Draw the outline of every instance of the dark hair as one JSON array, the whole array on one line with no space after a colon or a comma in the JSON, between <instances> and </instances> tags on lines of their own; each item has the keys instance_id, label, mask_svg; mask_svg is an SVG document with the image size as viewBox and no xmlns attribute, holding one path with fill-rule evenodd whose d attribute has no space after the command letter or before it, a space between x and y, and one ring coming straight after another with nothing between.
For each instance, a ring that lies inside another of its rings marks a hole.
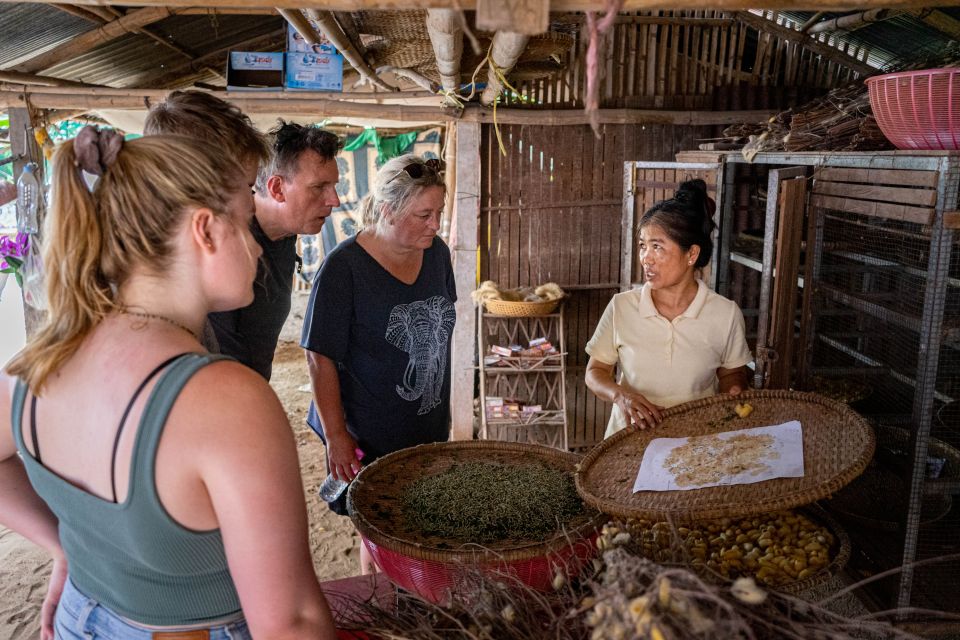
<instances>
[{"instance_id":1,"label":"dark hair","mask_svg":"<svg viewBox=\"0 0 960 640\"><path fill-rule=\"evenodd\" d=\"M164 101L154 106L148 113L144 128L144 135L169 134L190 137L209 143L240 161L254 160L259 164L271 156L264 136L254 126L250 118L234 105L206 92L193 90L171 92Z\"/></svg>"},{"instance_id":2,"label":"dark hair","mask_svg":"<svg viewBox=\"0 0 960 640\"><path fill-rule=\"evenodd\" d=\"M655 224L663 228L669 238L675 242L686 252L694 245L700 246L700 252L694 266L700 268L708 264L712 255L713 245L711 234L716 227L712 218L715 208L715 201L708 197L706 183L701 179L694 179L683 182L672 198L657 203L644 213L639 222L638 233L647 224Z\"/></svg>"},{"instance_id":3,"label":"dark hair","mask_svg":"<svg viewBox=\"0 0 960 640\"><path fill-rule=\"evenodd\" d=\"M269 132L271 143L271 157L270 162L262 166L258 175L256 186L258 193L265 193L267 180L274 175L289 176L297 172L299 159L302 153L308 150L314 151L325 160L333 160L344 144L336 134L315 126L305 126L294 123L287 123L281 119L276 127Z\"/></svg>"}]
</instances>

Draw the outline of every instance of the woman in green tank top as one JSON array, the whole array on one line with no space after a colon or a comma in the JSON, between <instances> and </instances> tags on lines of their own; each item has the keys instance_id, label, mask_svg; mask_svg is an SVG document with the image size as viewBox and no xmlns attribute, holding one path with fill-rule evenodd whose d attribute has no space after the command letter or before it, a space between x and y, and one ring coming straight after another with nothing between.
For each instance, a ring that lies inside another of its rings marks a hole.
<instances>
[{"instance_id":1,"label":"woman in green tank top","mask_svg":"<svg viewBox=\"0 0 960 640\"><path fill-rule=\"evenodd\" d=\"M12 416L11 425L0 417L0 522L49 550L55 563L43 611L42 638L216 638L324 639L336 637L331 615L314 573L308 545L306 514L295 444L282 406L264 379L236 362L206 354L197 339L208 313L241 307L251 302L259 249L249 230L253 208L250 189L258 158L237 156L183 137L151 136L126 142L117 134L86 127L76 140L62 144L54 158L53 199L44 241L48 305L48 321L10 363L0 381L0 416ZM86 184L99 175L91 191Z\"/></svg>"}]
</instances>

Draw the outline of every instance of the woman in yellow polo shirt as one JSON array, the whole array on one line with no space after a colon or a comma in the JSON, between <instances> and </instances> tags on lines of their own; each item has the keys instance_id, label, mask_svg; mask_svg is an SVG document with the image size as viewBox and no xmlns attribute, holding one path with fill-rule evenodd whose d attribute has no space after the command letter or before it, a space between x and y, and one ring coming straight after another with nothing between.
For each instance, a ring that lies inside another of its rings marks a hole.
<instances>
[{"instance_id":1,"label":"woman in yellow polo shirt","mask_svg":"<svg viewBox=\"0 0 960 640\"><path fill-rule=\"evenodd\" d=\"M745 340L743 314L734 302L711 291L694 273L708 263L712 253L713 205L706 192L706 184L700 179L684 182L672 198L656 204L642 216L639 225L639 258L646 279L642 288L614 295L585 349L590 356L585 383L598 398L615 403L605 437L632 424L645 428L660 422L662 409L722 392L735 395L747 387L746 364L753 359ZM620 378L615 381L615 369L619 364Z\"/></svg>"}]
</instances>

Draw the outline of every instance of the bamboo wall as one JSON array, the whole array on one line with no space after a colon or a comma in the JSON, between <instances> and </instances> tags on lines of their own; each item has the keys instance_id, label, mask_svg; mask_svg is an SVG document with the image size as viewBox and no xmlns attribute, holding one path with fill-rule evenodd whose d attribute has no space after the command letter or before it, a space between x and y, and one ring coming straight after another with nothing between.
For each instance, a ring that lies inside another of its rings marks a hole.
<instances>
[{"instance_id":1,"label":"bamboo wall","mask_svg":"<svg viewBox=\"0 0 960 640\"><path fill-rule=\"evenodd\" d=\"M604 125L598 139L587 126L550 127L517 125L500 127L507 156L501 156L492 125L483 126L481 153L480 276L511 288L554 281L571 294L564 306L568 373L566 389L571 448L587 447L602 438L610 407L590 394L583 382L587 357L584 348L609 300L620 288L622 228L623 164L627 159L672 160L678 149L695 148L698 139L717 135L714 127Z\"/></svg>"},{"instance_id":2,"label":"bamboo wall","mask_svg":"<svg viewBox=\"0 0 960 640\"><path fill-rule=\"evenodd\" d=\"M855 80L858 76L848 68L777 36L760 32L739 22L728 12L702 10L698 11L660 11L623 13L609 36L601 58L601 106L613 108L649 108L653 107L738 109L778 107L791 103L796 97L808 97L811 89L825 90ZM563 71L543 79L520 82L515 88L530 101L531 108L582 107L585 82L585 62L587 42L580 35L579 24L571 23L576 43L566 55ZM843 46L840 50L863 61L869 52L858 47ZM829 34L820 34L819 42L826 42ZM765 12L768 18L776 17L774 12ZM788 21L785 26L796 27Z\"/></svg>"}]
</instances>

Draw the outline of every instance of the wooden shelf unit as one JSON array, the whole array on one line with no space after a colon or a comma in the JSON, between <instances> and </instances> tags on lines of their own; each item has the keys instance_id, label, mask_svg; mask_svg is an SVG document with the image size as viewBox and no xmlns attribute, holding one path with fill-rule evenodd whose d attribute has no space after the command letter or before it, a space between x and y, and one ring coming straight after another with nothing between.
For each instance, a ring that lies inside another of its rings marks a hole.
<instances>
[{"instance_id":1,"label":"wooden shelf unit","mask_svg":"<svg viewBox=\"0 0 960 640\"><path fill-rule=\"evenodd\" d=\"M569 450L568 418L566 408L566 355L562 306L554 313L539 316L513 317L480 312L478 326L478 343L480 386L480 439L486 439L543 444L563 450ZM532 339L544 337L557 349L558 353L537 358L513 356L502 358L503 365L487 366L484 361L492 345L506 346L516 344L527 347ZM542 411L513 418L488 418L486 402L488 396L514 399L542 406Z\"/></svg>"}]
</instances>

